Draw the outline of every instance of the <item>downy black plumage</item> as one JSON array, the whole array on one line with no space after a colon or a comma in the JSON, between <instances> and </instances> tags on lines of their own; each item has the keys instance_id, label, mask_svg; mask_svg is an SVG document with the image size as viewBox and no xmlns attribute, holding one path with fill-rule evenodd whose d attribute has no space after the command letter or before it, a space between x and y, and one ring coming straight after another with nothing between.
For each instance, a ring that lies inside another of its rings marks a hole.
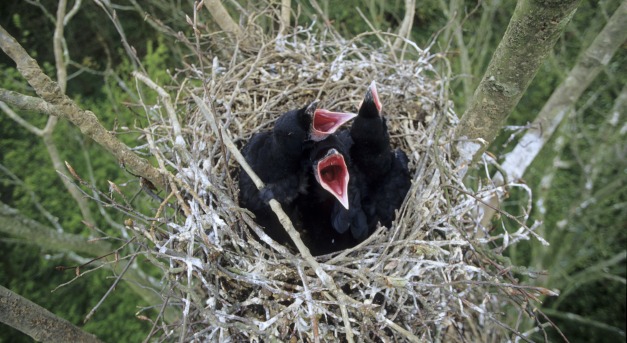
<instances>
[{"instance_id":1,"label":"downy black plumage","mask_svg":"<svg viewBox=\"0 0 627 343\"><path fill-rule=\"evenodd\" d=\"M293 221L298 221L298 214L293 204L294 200L306 190L308 172L306 162L308 155L306 147L310 144L311 140L320 140L332 133L341 125L355 116L354 114L333 112L317 108L318 101L316 101L300 109L288 111L277 120L272 130L258 133L253 136L242 151L246 160L265 185L260 192L246 173L241 169L239 182L240 190L240 205L255 213L257 223L261 225L269 236L280 243L289 242L289 237L268 204L270 199L274 198L282 205L283 209Z\"/></svg>"},{"instance_id":2,"label":"downy black plumage","mask_svg":"<svg viewBox=\"0 0 627 343\"><path fill-rule=\"evenodd\" d=\"M368 223L370 234L376 227L376 223L379 222L386 227L390 227L394 218L394 213L401 205L411 185L408 167L408 160L406 154L400 149L393 151L390 145L390 139L385 118L381 114L382 107L374 80L369 87L359 109L358 115L355 119L350 129L350 135L353 141L350 153L352 159L356 167L363 175L363 180L366 189L362 201L362 206L368 217Z\"/></svg>"},{"instance_id":3,"label":"downy black plumage","mask_svg":"<svg viewBox=\"0 0 627 343\"><path fill-rule=\"evenodd\" d=\"M354 246L367 237L368 230L366 217L361 208L361 192L359 188L363 183L359 174L356 170L352 170L352 164L349 156L350 136L345 132L329 136L325 140L315 143L310 154L311 175L308 180L308 191L297 199L296 203L302 217L303 227L306 232L306 243L313 255L320 255L334 252Z\"/></svg>"}]
</instances>

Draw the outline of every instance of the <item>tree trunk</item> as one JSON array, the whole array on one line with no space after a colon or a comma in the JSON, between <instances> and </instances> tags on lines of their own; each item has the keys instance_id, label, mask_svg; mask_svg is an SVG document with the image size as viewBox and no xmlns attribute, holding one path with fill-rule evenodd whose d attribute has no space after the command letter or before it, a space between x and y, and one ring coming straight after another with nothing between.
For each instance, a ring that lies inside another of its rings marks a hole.
<instances>
[{"instance_id":1,"label":"tree trunk","mask_svg":"<svg viewBox=\"0 0 627 343\"><path fill-rule=\"evenodd\" d=\"M467 167L477 160L499 133L506 118L517 104L535 75L576 10L580 0L567 0L559 2L522 0L518 3L504 36L494 54L486 72L466 110L455 133L458 166L464 167L461 173L465 173Z\"/></svg>"},{"instance_id":2,"label":"tree trunk","mask_svg":"<svg viewBox=\"0 0 627 343\"><path fill-rule=\"evenodd\" d=\"M553 93L536 118L530 128L520 140L514 150L507 154L500 168L505 172L507 177L514 180L520 179L545 144L550 138L562 120L573 107L582 94L601 71L609 62L617 50L627 39L627 1L623 1L621 5L615 12L606 25L585 52L581 56L566 78ZM497 208L499 195L494 194L486 200L492 207L484 206L484 213L482 224L486 227L494 214L493 208ZM503 176L499 173L492 179L496 186L501 186L504 182Z\"/></svg>"}]
</instances>

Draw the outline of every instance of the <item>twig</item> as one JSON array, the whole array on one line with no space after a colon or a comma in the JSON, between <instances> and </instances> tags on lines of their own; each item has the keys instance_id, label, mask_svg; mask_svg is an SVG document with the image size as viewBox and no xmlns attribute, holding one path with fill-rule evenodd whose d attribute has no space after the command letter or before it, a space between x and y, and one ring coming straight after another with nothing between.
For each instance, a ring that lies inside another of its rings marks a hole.
<instances>
[{"instance_id":1,"label":"twig","mask_svg":"<svg viewBox=\"0 0 627 343\"><path fill-rule=\"evenodd\" d=\"M100 300L92 309L86 316L83 321L83 323L85 323L90 320L93 315L104 301L115 288L129 268L130 268L131 264L134 262L137 255L133 255L130 259L125 267L108 290Z\"/></svg>"},{"instance_id":2,"label":"twig","mask_svg":"<svg viewBox=\"0 0 627 343\"><path fill-rule=\"evenodd\" d=\"M173 105L172 104L170 95L161 87L152 81L149 77L142 73L137 71L133 71L132 75L152 89L156 91L161 99L164 105L170 121L174 135L174 140L173 145L179 154L185 164L188 164L191 156L187 150L185 140L182 135L181 125L180 124Z\"/></svg>"}]
</instances>

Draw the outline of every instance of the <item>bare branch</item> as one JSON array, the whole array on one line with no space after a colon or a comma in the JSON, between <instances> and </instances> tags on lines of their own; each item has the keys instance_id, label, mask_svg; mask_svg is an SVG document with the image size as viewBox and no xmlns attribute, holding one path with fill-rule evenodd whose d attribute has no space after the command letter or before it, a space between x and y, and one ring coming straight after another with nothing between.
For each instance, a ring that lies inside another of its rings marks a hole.
<instances>
[{"instance_id":1,"label":"bare branch","mask_svg":"<svg viewBox=\"0 0 627 343\"><path fill-rule=\"evenodd\" d=\"M21 331L37 341L46 342L101 342L97 337L82 330L66 320L59 317L42 307L19 295L4 287L0 286L0 322L4 323L16 329Z\"/></svg>"},{"instance_id":2,"label":"bare branch","mask_svg":"<svg viewBox=\"0 0 627 343\"><path fill-rule=\"evenodd\" d=\"M0 170L10 179L12 184L21 187L23 191L29 195L31 202L37 209L48 221L53 228L59 232L63 232L63 228L59 223L59 219L49 212L40 202L38 197L33 190L29 187L16 175L4 166L0 164Z\"/></svg>"},{"instance_id":3,"label":"bare branch","mask_svg":"<svg viewBox=\"0 0 627 343\"><path fill-rule=\"evenodd\" d=\"M67 4L67 0L60 0L57 9L55 27L53 38L53 49L55 58L55 62L57 74L57 83L62 92L65 93L67 82L67 65L63 47L64 35L64 22L65 12Z\"/></svg>"},{"instance_id":4,"label":"bare branch","mask_svg":"<svg viewBox=\"0 0 627 343\"><path fill-rule=\"evenodd\" d=\"M70 234L60 231L55 230L36 221L25 217L17 210L1 202L0 203L0 222L4 223L0 227L0 232L22 239L25 243L34 244L48 250L70 252L92 256L104 256L116 250L114 246L108 242L101 240L97 240L87 241L84 236ZM148 304L158 304L162 302L161 297L151 289L145 287L152 284L149 277L137 269L131 268L126 273L124 278L135 293L142 297ZM97 264L104 263L106 267L116 272L120 268L116 262L110 263L99 260ZM171 321L175 319L176 315L173 308L166 309L166 318ZM0 313L3 307L0 306Z\"/></svg>"},{"instance_id":5,"label":"bare branch","mask_svg":"<svg viewBox=\"0 0 627 343\"><path fill-rule=\"evenodd\" d=\"M21 110L29 111L33 111L45 114L52 116L56 115L57 107L39 98L26 95L16 92L0 88L0 101L5 102L10 105L16 107Z\"/></svg>"},{"instance_id":6,"label":"bare branch","mask_svg":"<svg viewBox=\"0 0 627 343\"><path fill-rule=\"evenodd\" d=\"M67 119L79 128L83 134L93 139L118 159L119 163L125 166L133 174L145 177L156 186L163 189L165 185L162 175L144 159L138 156L102 126L92 111L83 110L73 101L62 93L60 88L42 71L35 60L31 58L23 48L4 28L0 26L0 46L6 54L15 61L20 72L43 100L58 107L57 116Z\"/></svg>"},{"instance_id":7,"label":"bare branch","mask_svg":"<svg viewBox=\"0 0 627 343\"><path fill-rule=\"evenodd\" d=\"M67 24L74 16L79 10L81 6L82 2L82 0L76 0L74 3L74 5L70 11L66 14L63 20L63 25L67 25Z\"/></svg>"},{"instance_id":8,"label":"bare branch","mask_svg":"<svg viewBox=\"0 0 627 343\"><path fill-rule=\"evenodd\" d=\"M44 131L32 125L21 117L10 108L4 101L0 101L0 109L10 118L32 133L38 136L42 136Z\"/></svg>"},{"instance_id":9,"label":"bare branch","mask_svg":"<svg viewBox=\"0 0 627 343\"><path fill-rule=\"evenodd\" d=\"M186 144L182 134L181 127L169 94L161 87L144 74L136 71L131 74L152 89L156 91L161 99L164 105L170 121L175 139L174 140L173 144L175 148L180 155L184 162L188 162L190 158L189 153L186 149Z\"/></svg>"},{"instance_id":10,"label":"bare branch","mask_svg":"<svg viewBox=\"0 0 627 343\"><path fill-rule=\"evenodd\" d=\"M53 38L53 49L57 74L57 82L62 93L65 93L67 82L67 68L68 62L67 49L65 49L64 31L67 0L61 0L58 4L55 22L55 28ZM56 115L50 116L44 129L42 130L34 130L34 127L28 124L15 114L13 115L3 108L8 115L35 134L42 138L54 168L60 173L67 175L64 165L52 136L58 120ZM61 177L61 181L68 192L76 202L84 219L91 223L95 223L90 209L86 201L81 195L80 191L67 178Z\"/></svg>"},{"instance_id":11,"label":"bare branch","mask_svg":"<svg viewBox=\"0 0 627 343\"><path fill-rule=\"evenodd\" d=\"M280 29L279 33L281 34L285 33L285 32L290 25L291 9L291 0L282 0L281 3L281 10L280 25Z\"/></svg>"},{"instance_id":12,"label":"bare branch","mask_svg":"<svg viewBox=\"0 0 627 343\"><path fill-rule=\"evenodd\" d=\"M67 85L67 67L69 59L67 50L65 47L64 28L67 22L66 14L67 0L60 0L57 9L55 23L55 28L53 38L53 49L57 74L57 82L62 93L65 93ZM50 116L45 127L42 131L41 136L55 170L65 175L68 175L56 145L52 136L58 120L58 116ZM64 177L60 176L62 183L77 204L84 219L90 223L95 223L93 216L85 198L82 197L81 193L74 184ZM72 10L77 10L77 2Z\"/></svg>"},{"instance_id":13,"label":"bare branch","mask_svg":"<svg viewBox=\"0 0 627 343\"><path fill-rule=\"evenodd\" d=\"M100 241L87 244L85 238L79 235L73 235L53 230L46 226L34 220L22 216L17 210L12 208L5 204L0 202L0 218L3 224L0 227L0 232L21 238L31 244L58 251L72 251L79 253L88 254L92 256L103 255L113 250L112 246L106 242Z\"/></svg>"},{"instance_id":14,"label":"bare branch","mask_svg":"<svg viewBox=\"0 0 627 343\"><path fill-rule=\"evenodd\" d=\"M133 255L127 263L123 270L118 276L113 284L109 288L108 290L98 303L94 306L86 316L83 322L85 323L90 320L100 306L105 300L109 296L119 283L122 278L126 273L129 269L129 267L133 264L135 260L137 255Z\"/></svg>"}]
</instances>

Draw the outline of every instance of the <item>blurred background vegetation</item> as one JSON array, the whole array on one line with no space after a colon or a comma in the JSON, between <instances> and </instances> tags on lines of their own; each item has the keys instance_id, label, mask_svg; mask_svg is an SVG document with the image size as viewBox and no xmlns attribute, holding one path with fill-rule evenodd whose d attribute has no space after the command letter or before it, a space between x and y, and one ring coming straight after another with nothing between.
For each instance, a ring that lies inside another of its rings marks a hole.
<instances>
[{"instance_id":1,"label":"blurred background vegetation","mask_svg":"<svg viewBox=\"0 0 627 343\"><path fill-rule=\"evenodd\" d=\"M627 173L625 107L617 107L617 97L625 90L627 49L624 44L607 68L579 100L575 112L568 117L528 171L524 180L534 193L532 218L543 222L541 233L552 244L547 247L534 240L515 245L506 252L515 265L527 266L546 273L528 283L562 291L561 297L543 299L542 309L571 342L625 342L626 300ZM110 272L99 270L53 292L56 287L74 277L73 271L56 271L55 266L76 264L66 254L43 249L12 237L0 236L0 284L10 289L110 342L142 341L153 324L136 317L146 305L122 282L92 319L83 325L83 318L100 299L115 280ZM143 116L133 107L135 87L130 75L131 64L120 43L120 36L109 19L93 1L83 3L80 11L66 28L65 36L71 61L67 93L85 108L91 109L108 129L130 128L121 138L130 144L137 136L131 128L142 125ZM457 113L461 115L506 28L514 8L514 2L491 1L429 0L420 2L416 8L412 37L422 48L431 45L431 51L445 53L452 69L451 94ZM80 213L53 169L43 142L0 112L0 200L36 220L48 223L36 206L40 204L57 218L60 225L68 232L89 236L92 232L81 221ZM498 157L510 150L585 48L589 45L619 4L619 0L583 0L570 24L508 121L509 126L489 150ZM184 16L191 13L191 1L125 1L115 9L126 35L152 79L166 85L179 64L194 62L195 57L186 55L177 41L176 32L191 36ZM52 46L53 21L57 0L36 1L4 1L0 3L0 22L54 78L55 73ZM92 175L99 189L107 189L110 180L131 190L139 188L134 177L124 172L110 156L66 122L61 122L53 135L64 160L69 161L81 176ZM395 32L404 14L404 0L331 1L320 0L319 4L337 30L346 37L374 29ZM13 68L13 64L4 54L0 54L0 87L29 94L29 87ZM508 210L519 213L527 198L527 193L513 191L505 205ZM30 339L6 326L0 324L0 342L22 342ZM309 2L294 2L293 7L302 14L297 23L304 24L316 15ZM41 128L48 118L39 113L20 113L25 119ZM232 10L255 11L256 2L238 1L241 8L232 5ZM114 236L120 235L97 214L98 227ZM515 226L502 218L495 221L495 232L501 231L501 224ZM548 329L550 342L562 340L556 331ZM125 220L120 213L111 210L108 214L117 222ZM155 24L155 19L172 28L167 31ZM541 341L545 338L539 333L534 339Z\"/></svg>"}]
</instances>

